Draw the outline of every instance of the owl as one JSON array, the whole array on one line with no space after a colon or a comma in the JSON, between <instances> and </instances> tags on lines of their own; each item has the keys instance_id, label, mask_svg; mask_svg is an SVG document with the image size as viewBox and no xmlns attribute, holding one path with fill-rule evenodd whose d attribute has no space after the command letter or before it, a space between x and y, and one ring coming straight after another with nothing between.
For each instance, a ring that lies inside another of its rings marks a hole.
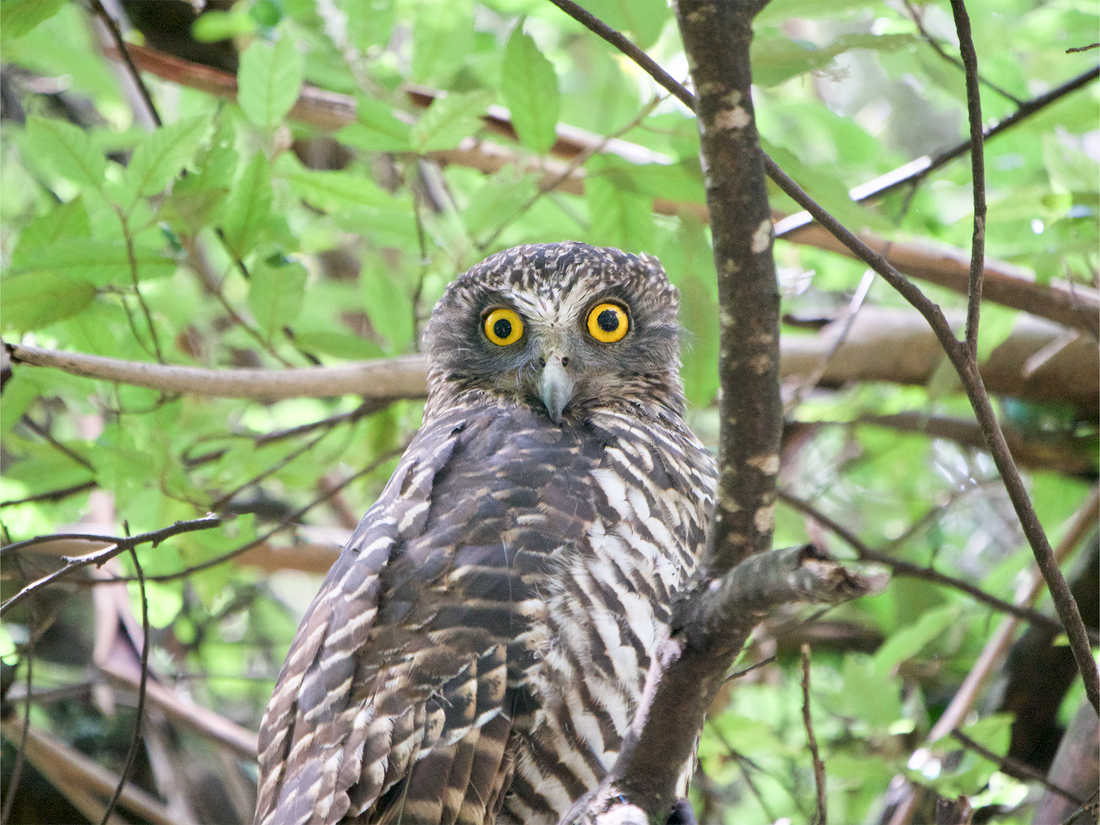
<instances>
[{"instance_id":1,"label":"owl","mask_svg":"<svg viewBox=\"0 0 1100 825\"><path fill-rule=\"evenodd\" d=\"M434 310L426 332L430 369L423 426L331 570L296 634L261 726L257 825L359 823L552 825L610 770L637 706L649 663L668 628L671 599L697 568L713 504L716 463L684 422L685 401L679 376L678 295L655 258L572 242L517 247L492 256L452 282ZM692 767L685 764L680 784L684 792Z\"/></svg>"}]
</instances>

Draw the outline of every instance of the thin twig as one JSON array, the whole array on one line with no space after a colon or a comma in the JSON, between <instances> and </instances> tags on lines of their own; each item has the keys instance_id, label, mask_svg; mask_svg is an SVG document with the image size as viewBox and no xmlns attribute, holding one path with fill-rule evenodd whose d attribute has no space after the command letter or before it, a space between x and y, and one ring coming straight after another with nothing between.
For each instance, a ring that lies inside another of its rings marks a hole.
<instances>
[{"instance_id":1,"label":"thin twig","mask_svg":"<svg viewBox=\"0 0 1100 825\"><path fill-rule=\"evenodd\" d=\"M788 418L793 410L800 404L807 394L816 388L827 369L830 361L847 339L857 316L875 279L875 273L871 270L866 271L842 316L832 323L839 324L839 330L829 347L828 351L823 354L818 365L800 382L783 406L784 419Z\"/></svg>"},{"instance_id":2,"label":"thin twig","mask_svg":"<svg viewBox=\"0 0 1100 825\"><path fill-rule=\"evenodd\" d=\"M971 358L976 359L984 265L986 220L987 214L984 169L984 149L979 79L976 54L969 19L963 0L950 0L960 43L960 53L965 70L968 117L970 132L973 200L974 204L973 230L967 310L966 343Z\"/></svg>"},{"instance_id":3,"label":"thin twig","mask_svg":"<svg viewBox=\"0 0 1100 825\"><path fill-rule=\"evenodd\" d=\"M973 409L989 449L1043 577L1047 584L1085 686L1087 696L1094 709L1100 707L1100 674L1092 657L1087 633L1075 601L1053 555L1052 549L1014 462L969 347L956 338L940 308L880 255L871 249L821 207L768 157L764 157L773 180L859 258L881 275L927 320L956 371Z\"/></svg>"},{"instance_id":4,"label":"thin twig","mask_svg":"<svg viewBox=\"0 0 1100 825\"><path fill-rule=\"evenodd\" d=\"M88 470L95 472L94 465L67 445L60 442L47 430L39 425L28 415L24 415L20 421L23 425L73 461Z\"/></svg>"},{"instance_id":5,"label":"thin twig","mask_svg":"<svg viewBox=\"0 0 1100 825\"><path fill-rule=\"evenodd\" d=\"M142 624L143 634L141 654L141 673L139 681L135 723L129 748L114 793L107 806L101 825L107 825L122 793L133 767L142 738L142 731L149 667L149 657L151 628L149 619L148 598L142 566L139 561L135 547L128 548L135 568L142 608Z\"/></svg>"},{"instance_id":6,"label":"thin twig","mask_svg":"<svg viewBox=\"0 0 1100 825\"><path fill-rule=\"evenodd\" d=\"M15 506L46 501L58 501L70 496L96 488L97 482L93 480L86 482L68 487L47 491L17 499L13 499L0 501L0 508Z\"/></svg>"},{"instance_id":7,"label":"thin twig","mask_svg":"<svg viewBox=\"0 0 1100 825\"><path fill-rule=\"evenodd\" d=\"M778 499L808 516L833 533L853 549L860 560L884 565L890 568L894 575L916 578L938 585L955 589L994 609L1014 616L1033 625L1060 633L1063 627L1058 621L1029 607L1015 604L993 596L968 581L947 575L933 568L908 562L874 550L846 528L804 500L797 497L781 488L778 492Z\"/></svg>"},{"instance_id":8,"label":"thin twig","mask_svg":"<svg viewBox=\"0 0 1100 825\"><path fill-rule=\"evenodd\" d=\"M91 0L92 11L102 20L109 31L121 56L129 72L137 87L150 116L158 127L163 125L156 107L146 86L143 81L137 68L132 59L118 23L112 18L99 0Z\"/></svg>"},{"instance_id":9,"label":"thin twig","mask_svg":"<svg viewBox=\"0 0 1100 825\"><path fill-rule=\"evenodd\" d=\"M38 544L61 539L77 539L95 542L107 542L110 546L82 556L65 558L66 566L31 583L0 605L0 616L38 590L90 564L100 565L117 555L149 542L155 547L168 538L178 535L212 528L221 524L223 520L215 515L198 519L178 522L170 526L131 537L119 537L82 534L56 534L44 536L5 546L0 551L0 555L7 556L15 552Z\"/></svg>"},{"instance_id":10,"label":"thin twig","mask_svg":"<svg viewBox=\"0 0 1100 825\"><path fill-rule=\"evenodd\" d=\"M572 0L549 0L552 4L602 38L636 63L660 85L678 99L691 111L695 111L695 97L642 50L637 47L624 36L590 13Z\"/></svg>"},{"instance_id":11,"label":"thin twig","mask_svg":"<svg viewBox=\"0 0 1100 825\"><path fill-rule=\"evenodd\" d=\"M31 702L29 697L25 704L20 739L15 758L7 785L7 795L3 803L3 808L0 812L0 825L7 825L12 811L26 757L26 750L30 727ZM34 647L37 640L37 634L31 631L28 635L27 645L23 658L26 664L26 690L28 697L32 695L33 679ZM32 603L29 613L33 624L34 612ZM21 567L17 559L16 566Z\"/></svg>"},{"instance_id":12,"label":"thin twig","mask_svg":"<svg viewBox=\"0 0 1100 825\"><path fill-rule=\"evenodd\" d=\"M905 6L919 33L924 41L945 61L965 71L965 67L962 61L946 52L936 39L924 27L920 12L910 0L905 0ZM1018 106L1023 105L1023 101L987 79L979 76L979 81L990 89Z\"/></svg>"},{"instance_id":13,"label":"thin twig","mask_svg":"<svg viewBox=\"0 0 1100 825\"><path fill-rule=\"evenodd\" d=\"M293 525L303 515L334 496L354 481L374 471L385 462L403 453L408 444L386 452L365 468L349 476L307 504L285 516L277 525L262 535L229 552L170 574L148 576L145 580L159 583L174 581L227 562L266 542L269 538ZM131 579L117 579L121 581L128 581Z\"/></svg>"},{"instance_id":14,"label":"thin twig","mask_svg":"<svg viewBox=\"0 0 1100 825\"><path fill-rule=\"evenodd\" d=\"M1003 757L985 747L958 729L953 729L951 735L969 749L996 765L1004 772L1015 773L1041 785L1050 791L1078 805L1083 805L1084 801L1069 790L1049 781L1045 775L1030 765L1009 757Z\"/></svg>"},{"instance_id":15,"label":"thin twig","mask_svg":"<svg viewBox=\"0 0 1100 825\"><path fill-rule=\"evenodd\" d=\"M285 455L275 463L251 478L245 481L220 497L209 506L212 511L218 512L231 500L246 488L256 485L276 472L284 468L299 457L312 449L322 440L334 431L335 422L332 427L326 428L311 439L306 441Z\"/></svg>"},{"instance_id":16,"label":"thin twig","mask_svg":"<svg viewBox=\"0 0 1100 825\"><path fill-rule=\"evenodd\" d=\"M820 757L817 741L814 731L810 707L810 671L811 657L809 644L803 643L801 647L801 667L802 671L801 686L803 699L802 710L802 717L812 761L815 786L817 811L815 821L816 825L827 825L827 800L825 767Z\"/></svg>"},{"instance_id":17,"label":"thin twig","mask_svg":"<svg viewBox=\"0 0 1100 825\"><path fill-rule=\"evenodd\" d=\"M127 216L122 212L121 208L116 207L116 213L122 225L123 234L134 295L144 316L152 343L156 362L164 364L164 359L156 327L153 320L151 311L141 292L139 284L137 264L134 254L133 240Z\"/></svg>"}]
</instances>

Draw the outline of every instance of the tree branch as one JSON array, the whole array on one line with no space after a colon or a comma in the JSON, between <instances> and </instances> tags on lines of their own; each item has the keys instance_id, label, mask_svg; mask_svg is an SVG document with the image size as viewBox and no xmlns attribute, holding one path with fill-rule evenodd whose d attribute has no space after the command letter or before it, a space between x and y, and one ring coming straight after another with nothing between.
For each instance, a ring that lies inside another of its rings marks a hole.
<instances>
[{"instance_id":1,"label":"tree branch","mask_svg":"<svg viewBox=\"0 0 1100 825\"><path fill-rule=\"evenodd\" d=\"M675 8L697 93L696 111L718 282L720 334L719 370L721 383L719 463L720 476L708 560L711 575L720 576L738 562L769 547L774 523L775 484L783 411L779 394L779 296L772 253L772 231L765 178L751 97L751 69L749 58L753 18L764 2L709 2L686 0Z\"/></svg>"},{"instance_id":2,"label":"tree branch","mask_svg":"<svg viewBox=\"0 0 1100 825\"><path fill-rule=\"evenodd\" d=\"M8 556L15 552L32 547L37 544L65 539L74 539L93 542L106 542L108 546L81 556L65 558L65 566L27 585L0 605L0 616L35 592L83 567L93 564L100 565L114 557L148 542L155 547L168 538L185 533L209 529L221 524L223 519L213 516L203 518L178 522L170 526L131 537L120 537L80 534L60 534L41 536L25 541L7 545L0 550L0 555Z\"/></svg>"},{"instance_id":3,"label":"tree branch","mask_svg":"<svg viewBox=\"0 0 1100 825\"><path fill-rule=\"evenodd\" d=\"M211 370L191 367L126 361L98 356L49 350L28 346L4 343L13 362L60 369L71 374L179 393L203 396L273 400L303 396L324 397L345 394L355 394L374 399L421 398L425 395L427 369L426 360L421 356L415 355L361 362L340 367L310 367L277 371L256 369Z\"/></svg>"},{"instance_id":4,"label":"tree branch","mask_svg":"<svg viewBox=\"0 0 1100 825\"><path fill-rule=\"evenodd\" d=\"M811 545L751 555L718 580L701 581L678 604L670 637L660 647L651 664L640 705L612 769L597 790L577 801L561 822L600 825L663 822L672 805L677 777L690 757L712 697L725 680L728 669L757 623L775 608L793 603L836 604L872 592L872 583L845 570L829 556Z\"/></svg>"},{"instance_id":5,"label":"tree branch","mask_svg":"<svg viewBox=\"0 0 1100 825\"><path fill-rule=\"evenodd\" d=\"M984 170L984 150L979 79L976 53L973 42L969 18L963 0L951 0L951 6L960 42L960 52L965 72L967 105L971 147L972 186L974 209L968 297L967 322L965 339L971 358L977 359L978 334L983 281L986 219L987 215Z\"/></svg>"}]
</instances>

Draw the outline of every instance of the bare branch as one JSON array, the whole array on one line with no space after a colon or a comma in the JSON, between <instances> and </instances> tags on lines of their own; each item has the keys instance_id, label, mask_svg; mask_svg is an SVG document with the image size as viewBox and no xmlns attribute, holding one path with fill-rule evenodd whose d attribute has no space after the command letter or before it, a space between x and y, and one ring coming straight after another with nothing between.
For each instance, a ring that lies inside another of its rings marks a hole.
<instances>
[{"instance_id":1,"label":"bare branch","mask_svg":"<svg viewBox=\"0 0 1100 825\"><path fill-rule=\"evenodd\" d=\"M938 585L955 589L994 609L1035 625L1057 631L1063 629L1059 622L1025 605L1011 603L987 593L968 581L945 574L933 568L915 564L875 550L842 525L805 501L780 488L778 498L796 510L803 513L836 535L854 550L861 561L871 562L889 567L894 575L920 579Z\"/></svg>"},{"instance_id":2,"label":"bare branch","mask_svg":"<svg viewBox=\"0 0 1100 825\"><path fill-rule=\"evenodd\" d=\"M873 583L851 574L812 544L752 555L719 580L701 581L677 604L670 638L662 643L651 664L639 708L613 768L595 792L579 799L561 823L625 823L661 821L672 805L676 779L693 748L711 699L725 681L728 668L758 621L778 606L795 603L835 604L870 593Z\"/></svg>"},{"instance_id":3,"label":"bare branch","mask_svg":"<svg viewBox=\"0 0 1100 825\"><path fill-rule=\"evenodd\" d=\"M972 185L974 207L972 244L970 266L966 336L965 341L973 359L977 357L978 332L983 281L986 218L987 214L984 169L984 151L979 78L977 66L977 55L974 47L969 18L963 0L951 0L951 6L960 43L960 53L965 71L968 118L970 128Z\"/></svg>"},{"instance_id":4,"label":"bare branch","mask_svg":"<svg viewBox=\"0 0 1100 825\"><path fill-rule=\"evenodd\" d=\"M1049 781L1043 773L1037 770L1030 765L1008 757L1002 757L982 745L956 728L951 731L951 735L966 747L999 767L1003 771L1020 776L1026 777L1029 781L1037 782L1048 790L1061 796L1079 806L1084 804L1085 800L1078 797L1070 791Z\"/></svg>"},{"instance_id":5,"label":"bare branch","mask_svg":"<svg viewBox=\"0 0 1100 825\"><path fill-rule=\"evenodd\" d=\"M203 518L178 522L170 526L131 537L122 538L81 534L59 534L40 537L2 547L0 554L7 556L15 552L39 544L64 538L107 543L107 547L78 557L66 558L66 566L27 585L12 597L0 604L0 616L33 593L75 571L91 564L100 565L121 553L130 551L143 544L150 543L155 547L168 538L185 533L209 529L221 525L222 519L214 515Z\"/></svg>"},{"instance_id":6,"label":"bare branch","mask_svg":"<svg viewBox=\"0 0 1100 825\"><path fill-rule=\"evenodd\" d=\"M677 6L677 17L698 94L696 108L718 286L720 334L719 373L721 382L719 464L720 473L714 523L710 535L708 567L718 576L746 557L769 549L774 523L775 483L782 415L779 387L779 296L772 250L773 231L752 100L749 55L753 18L763 2L707 2L686 0Z\"/></svg>"},{"instance_id":7,"label":"bare branch","mask_svg":"<svg viewBox=\"0 0 1100 825\"><path fill-rule=\"evenodd\" d=\"M340 367L310 367L278 371L251 369L211 370L191 367L126 361L99 356L61 352L14 344L5 344L13 362L61 369L71 374L179 393L204 396L274 400L301 396L322 397L350 394L376 399L420 398L425 396L427 366L424 356L415 355L361 362Z\"/></svg>"},{"instance_id":8,"label":"bare branch","mask_svg":"<svg viewBox=\"0 0 1100 825\"><path fill-rule=\"evenodd\" d=\"M148 114L158 128L163 125L157 109L132 57L130 51L134 46L126 43L118 23L110 15L99 0L91 0L91 7L94 14L101 20L109 32L119 55L126 66L132 80L139 92Z\"/></svg>"},{"instance_id":9,"label":"bare branch","mask_svg":"<svg viewBox=\"0 0 1100 825\"><path fill-rule=\"evenodd\" d=\"M216 370L128 361L17 345L7 346L19 363L61 369L72 374L153 388L167 392L219 397L255 398L264 401L295 397L328 397L353 393L368 399L369 406L336 418L358 417L399 398L424 398L427 364L422 355L352 363L332 368L316 367L275 371L257 369ZM781 377L812 375L829 355L818 383L836 387L855 380L925 385L943 356L933 334L919 316L911 311L865 306L855 318L841 346L836 325L826 325L817 336L784 336L781 340ZM989 391L1027 400L1069 402L1085 417L1095 416L1100 392L1100 354L1094 344L1083 337L1069 342L1032 372L1025 368L1032 358L1063 338L1064 329L1038 319L1022 318L1005 341L979 369ZM304 433L304 429L259 438L261 444L279 437ZM947 313L951 327L961 326L962 317ZM303 427L329 426L324 421Z\"/></svg>"},{"instance_id":10,"label":"bare branch","mask_svg":"<svg viewBox=\"0 0 1100 825\"><path fill-rule=\"evenodd\" d=\"M803 699L802 710L803 722L812 761L815 785L816 805L817 803L816 825L827 825L827 800L825 767L820 757L816 737L814 732L810 707L810 667L811 661L810 646L804 642L801 646L801 665L802 673L801 684Z\"/></svg>"},{"instance_id":11,"label":"bare branch","mask_svg":"<svg viewBox=\"0 0 1100 825\"><path fill-rule=\"evenodd\" d=\"M126 785L129 775L133 769L138 749L141 744L149 670L150 630L148 597L143 571L135 549L132 545L128 548L137 575L142 612L142 643L140 661L141 672L139 684L134 728L115 790L108 804L100 824L107 825Z\"/></svg>"}]
</instances>

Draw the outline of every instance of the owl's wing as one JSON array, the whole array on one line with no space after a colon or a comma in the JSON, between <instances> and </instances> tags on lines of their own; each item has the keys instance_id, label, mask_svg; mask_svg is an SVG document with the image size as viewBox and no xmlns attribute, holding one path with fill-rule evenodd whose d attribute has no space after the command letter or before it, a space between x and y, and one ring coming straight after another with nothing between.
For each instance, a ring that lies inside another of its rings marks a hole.
<instances>
[{"instance_id":1,"label":"owl's wing","mask_svg":"<svg viewBox=\"0 0 1100 825\"><path fill-rule=\"evenodd\" d=\"M574 520L579 507L572 499L559 508L547 507L553 477L576 451L563 450L555 467L554 453L536 467L515 440L518 431L508 421L483 415L469 422L451 414L425 428L407 451L385 491L363 520L317 595L292 645L261 726L258 825L332 825L337 822L478 823L499 798L510 776L509 736L514 716L532 711L516 686L526 653L514 622L539 601L528 598L527 585L552 547L546 533L562 535L562 524L542 525L548 518ZM501 464L520 468L533 487L518 486Z\"/></svg>"}]
</instances>

